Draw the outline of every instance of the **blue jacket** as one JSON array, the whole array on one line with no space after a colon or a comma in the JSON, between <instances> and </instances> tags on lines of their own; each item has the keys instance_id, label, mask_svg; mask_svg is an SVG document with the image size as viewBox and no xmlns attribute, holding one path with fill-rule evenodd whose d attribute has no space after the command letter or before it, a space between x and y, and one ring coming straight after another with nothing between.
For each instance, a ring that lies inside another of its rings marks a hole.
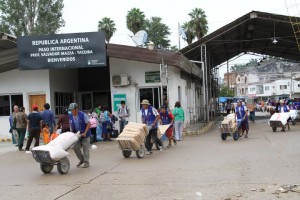
<instances>
[{"instance_id":1,"label":"blue jacket","mask_svg":"<svg viewBox=\"0 0 300 200\"><path fill-rule=\"evenodd\" d=\"M160 112L160 114L161 120L163 125L170 124L172 120L169 116L170 115L168 111L167 111L164 113ZM169 128L173 127L173 126L172 124Z\"/></svg>"},{"instance_id":2,"label":"blue jacket","mask_svg":"<svg viewBox=\"0 0 300 200\"><path fill-rule=\"evenodd\" d=\"M143 107L141 111L142 111L142 123L147 124L147 126L149 126L154 123L154 122L156 118L156 117L153 112L152 106L148 106L148 112L146 117L145 110ZM156 128L158 124L156 123L153 128Z\"/></svg>"},{"instance_id":3,"label":"blue jacket","mask_svg":"<svg viewBox=\"0 0 300 200\"><path fill-rule=\"evenodd\" d=\"M241 119L245 116L246 112L243 105L239 107L237 106L235 110L237 118L237 119ZM239 108L241 108L240 110L239 112Z\"/></svg>"},{"instance_id":4,"label":"blue jacket","mask_svg":"<svg viewBox=\"0 0 300 200\"><path fill-rule=\"evenodd\" d=\"M71 126L72 130L72 132L77 133L75 132L80 131L80 133L84 133L87 126L86 122L85 124L84 116L84 112L80 111L78 113L78 117L79 129L81 130L76 130L74 122L74 118L72 114L70 116L69 114ZM90 129L89 129L86 135L86 137L90 137L91 136L91 132Z\"/></svg>"},{"instance_id":5,"label":"blue jacket","mask_svg":"<svg viewBox=\"0 0 300 200\"><path fill-rule=\"evenodd\" d=\"M49 126L56 126L56 124L54 114L51 110L44 110L41 114L43 122L44 123L48 123Z\"/></svg>"},{"instance_id":6,"label":"blue jacket","mask_svg":"<svg viewBox=\"0 0 300 200\"><path fill-rule=\"evenodd\" d=\"M287 105L284 105L284 112L289 112ZM278 112L281 112L281 105L279 105L278 108Z\"/></svg>"}]
</instances>

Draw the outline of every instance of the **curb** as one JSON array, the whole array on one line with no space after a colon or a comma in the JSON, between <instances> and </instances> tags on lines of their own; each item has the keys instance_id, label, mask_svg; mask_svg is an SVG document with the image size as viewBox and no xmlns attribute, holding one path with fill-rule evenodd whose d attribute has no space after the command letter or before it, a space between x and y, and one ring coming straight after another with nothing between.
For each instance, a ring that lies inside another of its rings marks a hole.
<instances>
[{"instance_id":1,"label":"curb","mask_svg":"<svg viewBox=\"0 0 300 200\"><path fill-rule=\"evenodd\" d=\"M199 135L206 133L212 126L214 123L215 122L209 122L206 126L201 129L197 131L185 131L183 132L183 136Z\"/></svg>"}]
</instances>

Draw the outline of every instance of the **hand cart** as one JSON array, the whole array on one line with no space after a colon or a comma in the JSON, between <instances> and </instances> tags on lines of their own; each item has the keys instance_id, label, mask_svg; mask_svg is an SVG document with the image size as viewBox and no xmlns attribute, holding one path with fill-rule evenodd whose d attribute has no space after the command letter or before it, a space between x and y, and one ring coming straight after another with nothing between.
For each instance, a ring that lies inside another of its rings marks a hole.
<instances>
[{"instance_id":1,"label":"hand cart","mask_svg":"<svg viewBox=\"0 0 300 200\"><path fill-rule=\"evenodd\" d=\"M238 122L236 126L231 126L231 124L229 123L225 124L221 124L220 126L221 138L222 140L226 140L228 136L230 136L232 134L234 140L236 141L238 140L240 136L240 132L242 124L244 120L242 120Z\"/></svg>"}]
</instances>

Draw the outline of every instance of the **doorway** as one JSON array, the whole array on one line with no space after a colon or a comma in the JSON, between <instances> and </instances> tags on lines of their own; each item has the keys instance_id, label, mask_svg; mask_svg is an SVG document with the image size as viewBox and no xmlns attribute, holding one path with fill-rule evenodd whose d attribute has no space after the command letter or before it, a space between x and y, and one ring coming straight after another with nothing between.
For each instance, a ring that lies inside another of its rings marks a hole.
<instances>
[{"instance_id":1,"label":"doorway","mask_svg":"<svg viewBox=\"0 0 300 200\"><path fill-rule=\"evenodd\" d=\"M39 112L40 111L43 111L44 109L44 105L46 102L46 95L30 95L29 98L29 107L31 113L32 111L32 105L36 104L38 107Z\"/></svg>"}]
</instances>

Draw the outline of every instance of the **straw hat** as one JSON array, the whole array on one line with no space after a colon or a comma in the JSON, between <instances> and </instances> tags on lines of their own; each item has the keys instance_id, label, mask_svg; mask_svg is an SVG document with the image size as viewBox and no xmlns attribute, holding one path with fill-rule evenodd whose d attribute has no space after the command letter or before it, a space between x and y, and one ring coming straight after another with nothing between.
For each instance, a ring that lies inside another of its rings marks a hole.
<instances>
[{"instance_id":1,"label":"straw hat","mask_svg":"<svg viewBox=\"0 0 300 200\"><path fill-rule=\"evenodd\" d=\"M150 105L149 101L145 99L141 102L141 105Z\"/></svg>"}]
</instances>

